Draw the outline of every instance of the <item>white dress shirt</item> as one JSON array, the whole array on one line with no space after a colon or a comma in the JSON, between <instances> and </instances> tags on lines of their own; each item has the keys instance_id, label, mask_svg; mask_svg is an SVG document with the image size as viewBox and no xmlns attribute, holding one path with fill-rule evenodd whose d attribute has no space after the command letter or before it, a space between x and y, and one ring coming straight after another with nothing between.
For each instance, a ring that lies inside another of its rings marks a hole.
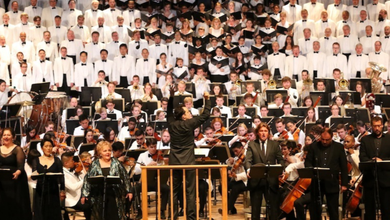
<instances>
[{"instance_id":1,"label":"white dress shirt","mask_svg":"<svg viewBox=\"0 0 390 220\"><path fill-rule=\"evenodd\" d=\"M81 191L83 184L83 178L85 174L83 174L83 170L81 175L75 175L74 171L71 172L70 170L64 167L63 166L63 170L65 182L65 192L66 194L65 207L72 207L76 205L79 201L81 197Z\"/></svg>"},{"instance_id":2,"label":"white dress shirt","mask_svg":"<svg viewBox=\"0 0 390 220\"><path fill-rule=\"evenodd\" d=\"M137 60L133 57L129 55L125 55L125 56L120 55L120 56L114 58L114 62L115 64L114 66L113 77L112 81L117 81L118 83L120 82L120 78L121 76L125 76L127 77L127 81L129 82L133 79L130 77L136 74L135 71L136 61Z\"/></svg>"},{"instance_id":3,"label":"white dress shirt","mask_svg":"<svg viewBox=\"0 0 390 220\"><path fill-rule=\"evenodd\" d=\"M295 7L291 7L291 5L290 3L282 7L282 11L286 12L287 17L286 17L288 22L290 23L294 23L299 20L301 19L301 13L302 7L300 5L296 4L295 3Z\"/></svg>"},{"instance_id":4,"label":"white dress shirt","mask_svg":"<svg viewBox=\"0 0 390 220\"><path fill-rule=\"evenodd\" d=\"M360 71L361 77L364 77L365 75L365 69L367 68L369 60L368 56L364 54L359 55L355 54L350 56L349 55L348 68L348 72L347 70L348 75L344 74L346 75L344 77L348 79L351 78L355 78L356 76L357 71Z\"/></svg>"},{"instance_id":5,"label":"white dress shirt","mask_svg":"<svg viewBox=\"0 0 390 220\"><path fill-rule=\"evenodd\" d=\"M58 26L60 27L54 26L49 26L48 30L51 34L51 40L56 43L59 44L64 40L66 39L67 33L67 28L64 26Z\"/></svg>"},{"instance_id":6,"label":"white dress shirt","mask_svg":"<svg viewBox=\"0 0 390 220\"><path fill-rule=\"evenodd\" d=\"M317 53L313 51L313 52L307 54L307 65L311 80L312 79L314 79L313 73L315 69L317 72L317 77L321 78L322 77L326 77L326 71L324 70L326 66L326 54L322 52L317 52Z\"/></svg>"},{"instance_id":7,"label":"white dress shirt","mask_svg":"<svg viewBox=\"0 0 390 220\"><path fill-rule=\"evenodd\" d=\"M298 76L298 80L301 80L301 74L302 70L307 69L307 62L305 57L301 55L300 54L297 58L293 56L290 56L286 58L285 67L285 75L281 75L282 79L285 76L290 76L288 77L293 78L294 74Z\"/></svg>"},{"instance_id":8,"label":"white dress shirt","mask_svg":"<svg viewBox=\"0 0 390 220\"><path fill-rule=\"evenodd\" d=\"M334 54L327 56L326 61L326 69L327 77L333 77L333 70L336 68L340 69L340 71L344 73L345 71L346 73L348 65L347 63L347 59L345 55L338 53L340 54L335 54L338 56L332 55Z\"/></svg>"},{"instance_id":9,"label":"white dress shirt","mask_svg":"<svg viewBox=\"0 0 390 220\"><path fill-rule=\"evenodd\" d=\"M74 79L74 67L73 62L71 58L67 57L63 61L62 57L57 57L54 62L54 81L55 83L59 83L60 88L61 87L63 83L63 74L66 74L66 77L68 86L70 86L70 84L75 82Z\"/></svg>"},{"instance_id":10,"label":"white dress shirt","mask_svg":"<svg viewBox=\"0 0 390 220\"><path fill-rule=\"evenodd\" d=\"M33 80L31 81L34 83L39 83L43 82L43 79L45 79L45 82L50 82L50 85L54 85L53 74L53 65L51 61L43 60L45 62L41 62L41 60L39 59L35 61L34 60L32 71Z\"/></svg>"},{"instance_id":11,"label":"white dress shirt","mask_svg":"<svg viewBox=\"0 0 390 220\"><path fill-rule=\"evenodd\" d=\"M137 41L134 40L130 42L129 43L128 50L129 48L129 55L130 55L136 58L142 58L142 56L141 54L143 49L147 49L149 48L148 43L146 40L140 39L141 40Z\"/></svg>"},{"instance_id":12,"label":"white dress shirt","mask_svg":"<svg viewBox=\"0 0 390 220\"><path fill-rule=\"evenodd\" d=\"M102 17L104 12L98 9L96 10L92 9L88 9L87 11L86 9L84 16L85 14L85 25L86 25L91 29L93 27L98 25L98 17Z\"/></svg>"},{"instance_id":13,"label":"white dress shirt","mask_svg":"<svg viewBox=\"0 0 390 220\"><path fill-rule=\"evenodd\" d=\"M82 41L82 42L86 42L89 43L91 39L91 34L89 29L88 26L84 25L80 26L81 25L72 25L74 26L70 29L74 32L75 38L76 39L78 39Z\"/></svg>"},{"instance_id":14,"label":"white dress shirt","mask_svg":"<svg viewBox=\"0 0 390 220\"><path fill-rule=\"evenodd\" d=\"M99 41L103 43L107 43L110 42L111 38L111 28L109 26L105 25L101 26L97 25L97 26L92 27L91 32L92 33L96 31L99 32Z\"/></svg>"},{"instance_id":15,"label":"white dress shirt","mask_svg":"<svg viewBox=\"0 0 390 220\"><path fill-rule=\"evenodd\" d=\"M142 58L141 58L136 61L136 65L134 74L137 74L139 77L139 84L142 85L144 84L144 77L148 76L149 78L149 83L151 84L156 83L157 79L156 68L156 63L155 59L151 58L148 58L148 61L146 61ZM132 79L134 75L132 75L131 78Z\"/></svg>"},{"instance_id":16,"label":"white dress shirt","mask_svg":"<svg viewBox=\"0 0 390 220\"><path fill-rule=\"evenodd\" d=\"M79 87L84 87L84 82L86 78L87 82L87 86L91 87L94 82L95 81L92 81L93 74L95 74L94 67L93 69L93 64L88 62L86 63L85 63L80 62L75 65L74 77L75 75L75 86ZM81 92L81 88L79 89Z\"/></svg>"},{"instance_id":17,"label":"white dress shirt","mask_svg":"<svg viewBox=\"0 0 390 220\"><path fill-rule=\"evenodd\" d=\"M42 21L41 25L45 26L46 27L50 27L54 25L55 24L54 20L57 15L60 16L62 16L63 10L62 8L58 7L59 6L53 7L50 6L45 8L42 11Z\"/></svg>"},{"instance_id":18,"label":"white dress shirt","mask_svg":"<svg viewBox=\"0 0 390 220\"><path fill-rule=\"evenodd\" d=\"M93 83L94 82L97 80L98 76L98 72L101 70L103 70L104 71L106 76L108 76L110 82L111 80L112 82L113 73L113 69L114 65L113 61L107 59L104 63L103 60L99 59L98 61L95 61L95 73L92 78Z\"/></svg>"},{"instance_id":19,"label":"white dress shirt","mask_svg":"<svg viewBox=\"0 0 390 220\"><path fill-rule=\"evenodd\" d=\"M54 62L55 58L59 56L57 44L55 42L51 41L48 43L44 42L46 41L42 41L38 43L36 49L37 56L38 58L39 50L43 49L45 51L46 57L47 58L54 64Z\"/></svg>"},{"instance_id":20,"label":"white dress shirt","mask_svg":"<svg viewBox=\"0 0 390 220\"><path fill-rule=\"evenodd\" d=\"M42 8L38 6L34 6L34 7L31 5L24 8L24 13L28 14L29 16L28 20L29 22L33 22L33 18L36 16L42 17L42 10L43 10Z\"/></svg>"},{"instance_id":21,"label":"white dress shirt","mask_svg":"<svg viewBox=\"0 0 390 220\"><path fill-rule=\"evenodd\" d=\"M105 44L104 44L100 42L96 43L97 42L92 42L85 45L85 50L88 54L88 62L94 63L95 62L99 60L100 60L100 51L103 49L105 49Z\"/></svg>"},{"instance_id":22,"label":"white dress shirt","mask_svg":"<svg viewBox=\"0 0 390 220\"><path fill-rule=\"evenodd\" d=\"M372 62L376 62L383 65L384 66L389 70L389 55L387 53L383 52L375 52L377 51L369 53L369 61ZM386 72L382 72L380 76L383 80L387 80L389 76L388 75L388 71L384 71Z\"/></svg>"},{"instance_id":23,"label":"white dress shirt","mask_svg":"<svg viewBox=\"0 0 390 220\"><path fill-rule=\"evenodd\" d=\"M77 19L79 15L82 15L82 12L80 10L74 9L67 9L69 10L65 10L62 15L62 25L65 26L69 29L72 27L77 25Z\"/></svg>"}]
</instances>

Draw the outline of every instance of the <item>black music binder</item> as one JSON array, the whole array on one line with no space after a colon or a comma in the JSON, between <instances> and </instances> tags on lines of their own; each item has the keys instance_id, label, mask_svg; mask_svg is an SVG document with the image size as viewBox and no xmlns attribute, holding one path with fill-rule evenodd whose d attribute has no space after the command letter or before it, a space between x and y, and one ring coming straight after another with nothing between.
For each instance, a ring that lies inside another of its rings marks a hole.
<instances>
[{"instance_id":1,"label":"black music binder","mask_svg":"<svg viewBox=\"0 0 390 220\"><path fill-rule=\"evenodd\" d=\"M254 164L256 165L252 165L250 169L250 177L253 179L259 179L272 178L276 178L280 175L281 175L283 171L283 167L279 164L272 165L270 164Z\"/></svg>"}]
</instances>

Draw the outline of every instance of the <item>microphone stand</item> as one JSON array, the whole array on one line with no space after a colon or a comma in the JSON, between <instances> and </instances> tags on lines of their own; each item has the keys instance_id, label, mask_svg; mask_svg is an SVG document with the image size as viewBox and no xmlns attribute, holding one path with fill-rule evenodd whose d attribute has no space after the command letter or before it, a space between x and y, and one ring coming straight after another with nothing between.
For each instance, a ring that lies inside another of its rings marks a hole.
<instances>
[{"instance_id":1,"label":"microphone stand","mask_svg":"<svg viewBox=\"0 0 390 220\"><path fill-rule=\"evenodd\" d=\"M379 210L381 206L380 201L379 195L379 191L378 174L378 165L377 161L378 153L378 148L376 148L376 156L374 161L375 163L375 168L374 172L375 180L375 190L376 210L376 219L380 219L379 214Z\"/></svg>"},{"instance_id":2,"label":"microphone stand","mask_svg":"<svg viewBox=\"0 0 390 220\"><path fill-rule=\"evenodd\" d=\"M45 165L44 168L43 176L42 185L42 191L41 195L40 208L43 219L44 217L44 213L43 213L45 209L43 207L44 194L45 184L46 177L47 171L47 165Z\"/></svg>"},{"instance_id":3,"label":"microphone stand","mask_svg":"<svg viewBox=\"0 0 390 220\"><path fill-rule=\"evenodd\" d=\"M269 171L270 163L268 160L266 166L267 167L266 174L266 196L267 194L266 199L267 197L266 202L266 219L269 220L270 207L269 194L270 194L269 191L270 190L269 187L268 178L269 180ZM261 146L264 147L264 146L265 145Z\"/></svg>"},{"instance_id":4,"label":"microphone stand","mask_svg":"<svg viewBox=\"0 0 390 220\"><path fill-rule=\"evenodd\" d=\"M318 199L318 204L317 209L319 205L319 207L320 207L318 211L319 211L321 212L322 208L322 197L321 186L321 182L319 177L319 173L318 166L319 166L318 157L314 158L316 159L316 163L317 167L316 172L317 177L318 189L318 194L319 192Z\"/></svg>"}]
</instances>

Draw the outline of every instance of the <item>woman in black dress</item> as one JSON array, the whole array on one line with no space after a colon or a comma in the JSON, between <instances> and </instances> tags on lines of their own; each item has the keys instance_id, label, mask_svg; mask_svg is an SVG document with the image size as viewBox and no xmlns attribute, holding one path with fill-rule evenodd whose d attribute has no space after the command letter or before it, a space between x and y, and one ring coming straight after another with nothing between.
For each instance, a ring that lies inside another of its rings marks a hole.
<instances>
[{"instance_id":1,"label":"woman in black dress","mask_svg":"<svg viewBox=\"0 0 390 220\"><path fill-rule=\"evenodd\" d=\"M94 160L84 180L81 203L84 204L86 199L90 199L92 204L92 219L99 220L103 219L118 220L122 220L126 219L125 212L126 214L125 203L127 197L130 201L132 198L132 191L128 174L120 162L115 158L111 157L112 153L112 148L110 143L106 141L102 141L97 144L96 149L97 153L96 155L99 159ZM103 215L103 186L96 185L88 183L88 177L101 176L118 176L121 180L122 184L116 184L107 186L106 190L105 211L104 218Z\"/></svg>"},{"instance_id":2,"label":"woman in black dress","mask_svg":"<svg viewBox=\"0 0 390 220\"><path fill-rule=\"evenodd\" d=\"M25 155L21 147L15 145L13 142L15 136L13 130L9 128L4 128L2 136L2 142L3 144L0 148L0 168L5 169L9 169L12 173L12 179L0 179L0 211L1 219L14 220L24 219L28 220L32 219L31 207L30 204L27 176L24 170Z\"/></svg>"},{"instance_id":3,"label":"woman in black dress","mask_svg":"<svg viewBox=\"0 0 390 220\"><path fill-rule=\"evenodd\" d=\"M42 149L43 155L36 159L33 164L33 172L43 175L41 174L47 173L46 177L39 177L37 182L35 198L34 199L34 220L62 220L61 212L60 197L62 201L65 197L65 189L64 180L63 176L59 178L49 175L55 173L63 173L63 170L61 161L59 158L52 155L53 145L53 141L44 138L41 142Z\"/></svg>"}]
</instances>

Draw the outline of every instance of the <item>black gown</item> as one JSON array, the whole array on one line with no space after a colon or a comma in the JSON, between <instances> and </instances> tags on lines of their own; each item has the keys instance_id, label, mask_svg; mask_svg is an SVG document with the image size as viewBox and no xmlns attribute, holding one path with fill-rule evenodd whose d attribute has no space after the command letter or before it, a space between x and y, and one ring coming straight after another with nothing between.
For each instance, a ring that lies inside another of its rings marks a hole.
<instances>
[{"instance_id":1,"label":"black gown","mask_svg":"<svg viewBox=\"0 0 390 220\"><path fill-rule=\"evenodd\" d=\"M17 146L8 154L3 154L0 150L0 168L9 168L13 174L17 170L21 170L21 173L16 180L0 180L0 211L1 219L14 220L26 219L27 220L32 219L27 177L24 168L25 156L22 149Z\"/></svg>"},{"instance_id":2,"label":"black gown","mask_svg":"<svg viewBox=\"0 0 390 220\"><path fill-rule=\"evenodd\" d=\"M65 190L64 178L53 178L48 175L45 177L44 190L42 195L43 178L39 178L37 182L36 188L36 192L34 200L34 220L62 220L60 201L60 190ZM54 156L54 162L51 166L47 168L47 173L63 173L63 169L62 164L60 159ZM39 157L33 162L33 172L36 171L41 174L45 172L45 168L40 164Z\"/></svg>"}]
</instances>

